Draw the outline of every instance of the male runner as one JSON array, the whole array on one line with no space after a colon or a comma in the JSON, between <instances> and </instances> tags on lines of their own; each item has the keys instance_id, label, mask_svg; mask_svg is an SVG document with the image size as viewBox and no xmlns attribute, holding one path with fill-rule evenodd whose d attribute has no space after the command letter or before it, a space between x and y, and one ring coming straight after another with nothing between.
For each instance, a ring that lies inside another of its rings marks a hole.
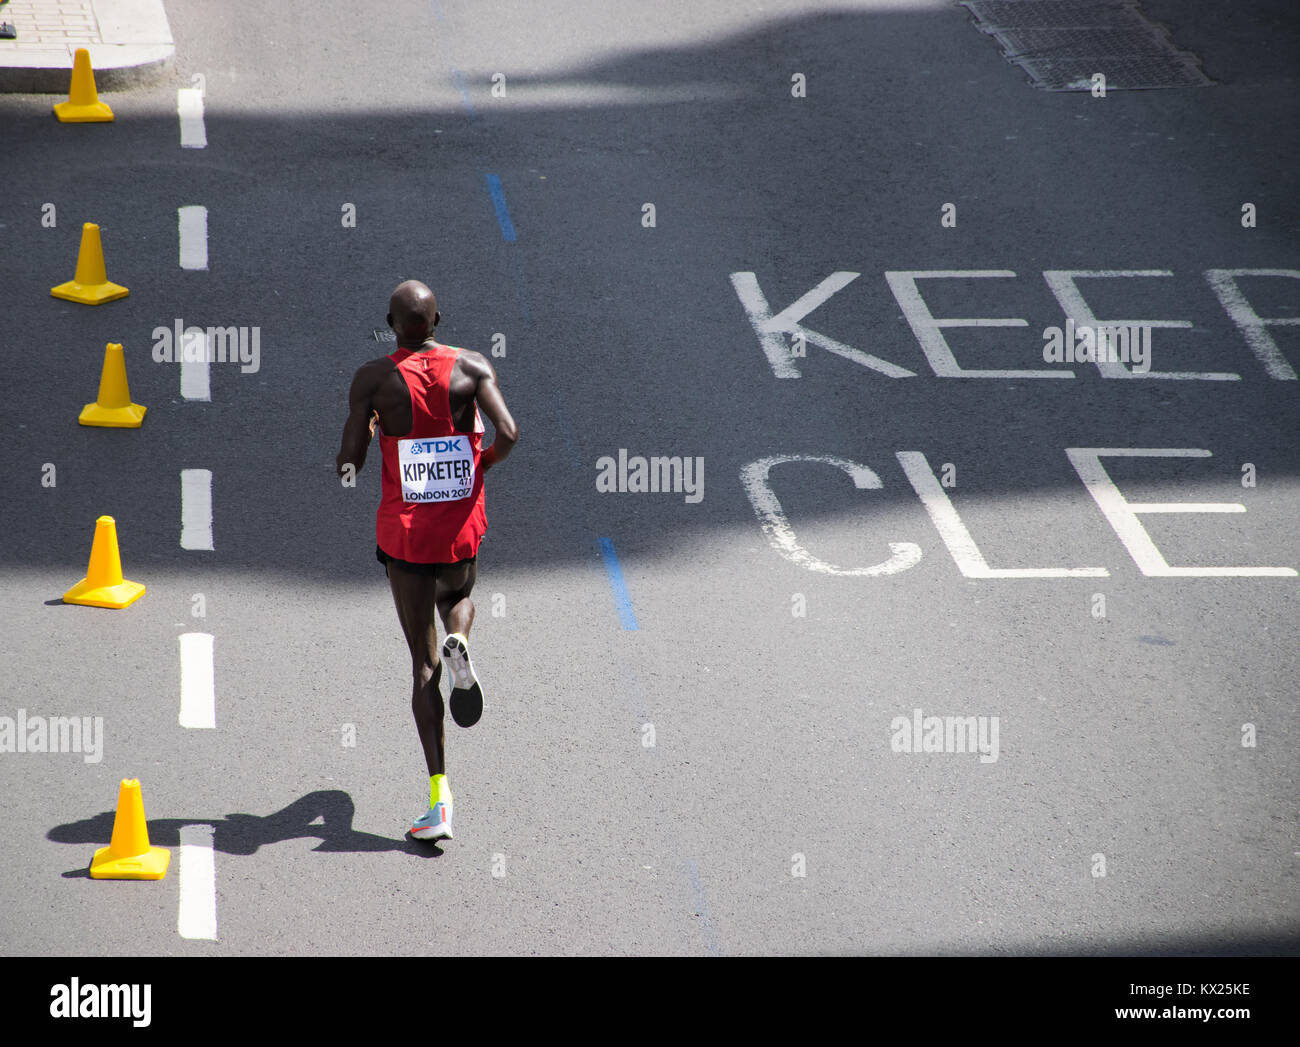
<instances>
[{"instance_id":1,"label":"male runner","mask_svg":"<svg viewBox=\"0 0 1300 1047\"><path fill-rule=\"evenodd\" d=\"M448 663L453 682L449 703L454 720L462 727L472 726L482 714L482 691L469 658L468 637L475 612L470 594L476 578L476 555L486 527L483 473L508 456L520 434L505 404L491 364L479 353L437 343L432 334L440 319L435 296L425 284L413 280L400 283L391 297L387 321L397 337L398 350L359 367L348 394L350 407L336 464L340 478L349 464L361 471L377 420L382 456L382 493L377 518L377 557L385 566L398 614L412 657L412 708L430 776L430 810L411 825L411 836L421 839L452 838L452 796L447 780L444 755L444 707L439 687L443 660ZM483 451L480 405L497 430L493 444ZM447 634L439 655L433 611L436 607Z\"/></svg>"}]
</instances>

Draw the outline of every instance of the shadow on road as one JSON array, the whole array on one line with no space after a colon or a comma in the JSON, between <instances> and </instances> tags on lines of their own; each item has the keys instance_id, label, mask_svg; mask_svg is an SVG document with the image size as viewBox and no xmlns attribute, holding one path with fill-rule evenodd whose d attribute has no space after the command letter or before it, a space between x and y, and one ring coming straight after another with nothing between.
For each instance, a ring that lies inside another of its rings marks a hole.
<instances>
[{"instance_id":1,"label":"shadow on road","mask_svg":"<svg viewBox=\"0 0 1300 1047\"><path fill-rule=\"evenodd\" d=\"M191 818L150 820L148 826L150 844L155 846L178 847L180 827L193 824L211 824L214 828L213 847L226 854L252 855L262 846L295 839L317 837L322 842L312 850L326 852L402 852L424 858L440 856L443 852L437 845L406 838L397 840L352 829L355 806L350 796L342 790L319 790L306 795L278 811L265 816L237 813L227 814L224 819ZM111 839L115 815L113 811L105 811L88 819L56 826L47 835L47 839L59 843L107 845ZM65 878L88 877L88 867L64 873Z\"/></svg>"}]
</instances>

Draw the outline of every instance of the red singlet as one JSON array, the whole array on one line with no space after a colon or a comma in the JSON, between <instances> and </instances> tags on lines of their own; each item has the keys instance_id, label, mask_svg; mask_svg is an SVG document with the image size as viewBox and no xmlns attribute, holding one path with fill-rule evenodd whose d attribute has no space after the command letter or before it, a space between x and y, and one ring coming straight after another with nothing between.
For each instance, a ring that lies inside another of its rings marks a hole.
<instances>
[{"instance_id":1,"label":"red singlet","mask_svg":"<svg viewBox=\"0 0 1300 1047\"><path fill-rule=\"evenodd\" d=\"M409 435L391 438L379 428L382 457L382 487L376 527L377 544L390 557L417 563L452 563L475 556L487 527L483 480L479 467L484 427L476 405L474 433L456 432L449 405L449 379L460 348L437 344L433 349L417 352L400 348L390 355L410 392L413 422Z\"/></svg>"}]
</instances>

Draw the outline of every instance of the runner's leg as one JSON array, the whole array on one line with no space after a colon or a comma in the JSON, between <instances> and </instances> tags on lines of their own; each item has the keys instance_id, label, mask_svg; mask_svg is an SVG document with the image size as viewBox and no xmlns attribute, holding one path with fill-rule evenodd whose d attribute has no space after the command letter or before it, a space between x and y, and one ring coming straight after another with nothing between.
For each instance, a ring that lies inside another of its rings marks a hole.
<instances>
[{"instance_id":1,"label":"runner's leg","mask_svg":"<svg viewBox=\"0 0 1300 1047\"><path fill-rule=\"evenodd\" d=\"M387 567L397 613L410 649L412 661L412 709L430 777L445 773L444 747L445 739L444 705L439 688L442 668L438 652L436 627L433 616L437 583L434 576L408 571L390 560Z\"/></svg>"},{"instance_id":2,"label":"runner's leg","mask_svg":"<svg viewBox=\"0 0 1300 1047\"><path fill-rule=\"evenodd\" d=\"M439 568L434 599L447 634L458 633L468 638L474 617L475 607L470 595L476 580L477 560L469 560Z\"/></svg>"}]
</instances>

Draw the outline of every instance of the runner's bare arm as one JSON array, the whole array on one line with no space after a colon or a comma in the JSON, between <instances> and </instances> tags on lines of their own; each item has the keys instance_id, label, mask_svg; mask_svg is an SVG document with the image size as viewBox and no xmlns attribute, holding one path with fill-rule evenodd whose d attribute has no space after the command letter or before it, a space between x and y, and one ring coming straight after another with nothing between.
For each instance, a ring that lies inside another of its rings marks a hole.
<instances>
[{"instance_id":1,"label":"runner's bare arm","mask_svg":"<svg viewBox=\"0 0 1300 1047\"><path fill-rule=\"evenodd\" d=\"M351 463L356 473L362 469L373 432L376 413L372 400L377 385L375 371L369 363L359 368L354 377L349 393L349 414L344 426L340 451L336 459L336 470L339 477L343 479L345 467Z\"/></svg>"},{"instance_id":2,"label":"runner's bare arm","mask_svg":"<svg viewBox=\"0 0 1300 1047\"><path fill-rule=\"evenodd\" d=\"M493 444L482 453L479 469L484 472L507 457L519 440L519 430L504 401L495 372L488 360L475 351L465 360L466 370L476 378L476 402L495 427L496 435Z\"/></svg>"}]
</instances>

